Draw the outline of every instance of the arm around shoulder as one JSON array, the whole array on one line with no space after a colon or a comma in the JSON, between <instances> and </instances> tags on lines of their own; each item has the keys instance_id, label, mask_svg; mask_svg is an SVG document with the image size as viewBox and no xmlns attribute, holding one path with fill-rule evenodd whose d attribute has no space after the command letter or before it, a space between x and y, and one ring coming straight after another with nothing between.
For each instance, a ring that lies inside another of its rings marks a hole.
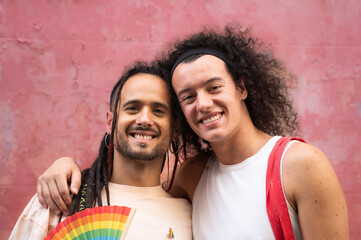
<instances>
[{"instance_id":1,"label":"arm around shoulder","mask_svg":"<svg viewBox=\"0 0 361 240\"><path fill-rule=\"evenodd\" d=\"M284 187L287 198L294 209L298 212L298 216L302 233L304 239L349 239L349 234L347 205L340 183L334 170L331 164L325 155L313 145L297 142L292 144L285 154L284 159L283 169Z\"/></svg>"},{"instance_id":2,"label":"arm around shoulder","mask_svg":"<svg viewBox=\"0 0 361 240\"><path fill-rule=\"evenodd\" d=\"M179 165L177 170L172 188L168 191L172 196L186 198L191 201L193 200L193 196L197 186L207 162L209 155L204 153L193 158Z\"/></svg>"}]
</instances>

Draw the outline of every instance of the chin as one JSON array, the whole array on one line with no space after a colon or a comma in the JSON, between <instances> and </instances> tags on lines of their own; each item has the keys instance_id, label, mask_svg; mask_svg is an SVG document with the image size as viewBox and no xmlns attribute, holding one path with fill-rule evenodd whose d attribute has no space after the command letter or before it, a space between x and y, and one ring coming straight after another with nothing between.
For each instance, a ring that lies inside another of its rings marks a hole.
<instances>
[{"instance_id":1,"label":"chin","mask_svg":"<svg viewBox=\"0 0 361 240\"><path fill-rule=\"evenodd\" d=\"M222 142L224 138L224 135L222 134L213 134L209 135L206 135L203 139L209 142L210 143L215 143Z\"/></svg>"}]
</instances>

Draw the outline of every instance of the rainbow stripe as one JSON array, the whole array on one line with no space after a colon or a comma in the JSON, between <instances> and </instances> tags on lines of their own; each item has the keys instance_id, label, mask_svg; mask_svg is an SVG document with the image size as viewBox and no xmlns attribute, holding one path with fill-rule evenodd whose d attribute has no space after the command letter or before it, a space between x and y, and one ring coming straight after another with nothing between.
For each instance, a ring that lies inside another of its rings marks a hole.
<instances>
[{"instance_id":1,"label":"rainbow stripe","mask_svg":"<svg viewBox=\"0 0 361 240\"><path fill-rule=\"evenodd\" d=\"M169 230L169 238L174 238L174 233L171 227Z\"/></svg>"},{"instance_id":2,"label":"rainbow stripe","mask_svg":"<svg viewBox=\"0 0 361 240\"><path fill-rule=\"evenodd\" d=\"M136 210L132 208L116 206L106 206L102 207L95 207L90 209L86 209L67 218L53 229L45 239L46 240L54 239L65 240L73 240L75 239L80 240L84 239L101 240L99 239L119 240L124 238L129 227Z\"/></svg>"}]
</instances>

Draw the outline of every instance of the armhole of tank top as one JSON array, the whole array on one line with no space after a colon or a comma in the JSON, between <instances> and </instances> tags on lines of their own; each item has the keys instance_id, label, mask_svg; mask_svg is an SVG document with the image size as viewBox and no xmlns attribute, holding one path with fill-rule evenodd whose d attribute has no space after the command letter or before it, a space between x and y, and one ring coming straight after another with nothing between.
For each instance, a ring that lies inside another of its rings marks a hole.
<instances>
[{"instance_id":1,"label":"armhole of tank top","mask_svg":"<svg viewBox=\"0 0 361 240\"><path fill-rule=\"evenodd\" d=\"M287 206L290 217L292 228L295 239L296 240L301 240L303 239L298 218L298 214L297 213L292 207L289 203L289 202L285 194L283 183L282 170L283 162L283 158L285 153L288 149L291 144L298 140L291 140L286 146L281 158L280 165L280 173L282 188L283 193Z\"/></svg>"},{"instance_id":2,"label":"armhole of tank top","mask_svg":"<svg viewBox=\"0 0 361 240\"><path fill-rule=\"evenodd\" d=\"M298 215L296 211L293 209L288 200L285 194L284 188L283 177L283 173L282 168L283 164L283 160L285 152L286 152L293 142L297 141L295 140L293 140L288 143L287 144L281 158L280 165L280 173L282 188L283 194L285 198L289 212L294 218L298 219Z\"/></svg>"},{"instance_id":3,"label":"armhole of tank top","mask_svg":"<svg viewBox=\"0 0 361 240\"><path fill-rule=\"evenodd\" d=\"M211 155L207 161L207 162L200 178L193 195L193 199L192 204L194 203L198 195L197 192L198 194L199 185L204 183L203 182L205 177L205 170L210 167L211 163L212 163L217 160L215 154Z\"/></svg>"}]
</instances>

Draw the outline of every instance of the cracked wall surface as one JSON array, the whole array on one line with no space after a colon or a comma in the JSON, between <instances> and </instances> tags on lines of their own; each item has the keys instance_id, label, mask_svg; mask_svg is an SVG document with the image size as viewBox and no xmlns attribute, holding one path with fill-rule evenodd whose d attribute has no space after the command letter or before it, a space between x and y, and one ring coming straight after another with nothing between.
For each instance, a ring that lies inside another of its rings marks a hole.
<instances>
[{"instance_id":1,"label":"cracked wall surface","mask_svg":"<svg viewBox=\"0 0 361 240\"><path fill-rule=\"evenodd\" d=\"M246 27L251 27L255 35L270 43L276 54L298 77L299 81L293 93L301 122L301 136L318 147L328 156L338 175L348 203L351 239L360 239L361 213L361 57L361 2L357 0L343 1L325 1L321 0L289 1L274 0L270 1L240 0L161 1L157 0L93 1L78 0L54 1L5 0L0 2L0 201L0 239L6 239L24 207L36 191L37 177L56 159L62 156L73 156L82 168L88 167L95 157L105 129L105 113L108 108L108 97L114 83L118 80L125 66L136 60L150 60L166 47L168 42L201 29L204 25L211 26L237 22Z\"/></svg>"}]
</instances>

